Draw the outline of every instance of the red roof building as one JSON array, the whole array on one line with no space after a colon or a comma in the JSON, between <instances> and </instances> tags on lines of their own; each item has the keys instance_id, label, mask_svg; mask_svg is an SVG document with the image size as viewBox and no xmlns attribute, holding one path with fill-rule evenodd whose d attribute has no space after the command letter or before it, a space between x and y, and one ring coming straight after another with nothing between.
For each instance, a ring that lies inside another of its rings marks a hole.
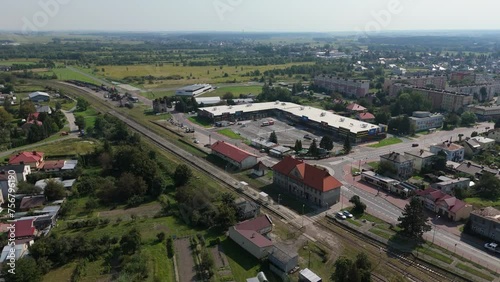
<instances>
[{"instance_id":1,"label":"red roof building","mask_svg":"<svg viewBox=\"0 0 500 282\"><path fill-rule=\"evenodd\" d=\"M273 176L273 183L286 191L321 207L330 206L338 202L340 198L340 189L342 185L337 179L330 175L326 169L307 164L303 161L287 156L280 162L272 167L274 173Z\"/></svg>"},{"instance_id":2,"label":"red roof building","mask_svg":"<svg viewBox=\"0 0 500 282\"><path fill-rule=\"evenodd\" d=\"M15 165L24 164L29 165L31 169L40 169L43 167L44 163L44 153L42 152L38 152L35 151L31 152L22 152L9 158L9 165Z\"/></svg>"},{"instance_id":3,"label":"red roof building","mask_svg":"<svg viewBox=\"0 0 500 282\"><path fill-rule=\"evenodd\" d=\"M257 156L254 155L231 144L227 143L223 141L218 141L211 146L212 154L217 156L228 162L231 165L237 168L237 170L243 170L251 168L257 164Z\"/></svg>"},{"instance_id":4,"label":"red roof building","mask_svg":"<svg viewBox=\"0 0 500 282\"><path fill-rule=\"evenodd\" d=\"M256 258L261 259L268 255L274 243L265 235L272 231L272 219L267 215L263 215L254 219L248 220L229 228L229 237L244 249L250 253Z\"/></svg>"},{"instance_id":5,"label":"red roof building","mask_svg":"<svg viewBox=\"0 0 500 282\"><path fill-rule=\"evenodd\" d=\"M44 171L48 172L59 171L63 168L65 164L65 160L51 160L49 161L45 161L43 168Z\"/></svg>"},{"instance_id":6,"label":"red roof building","mask_svg":"<svg viewBox=\"0 0 500 282\"><path fill-rule=\"evenodd\" d=\"M347 105L346 109L352 112L365 112L367 109L364 107L360 105L355 103L350 103L352 104Z\"/></svg>"},{"instance_id":7,"label":"red roof building","mask_svg":"<svg viewBox=\"0 0 500 282\"><path fill-rule=\"evenodd\" d=\"M424 207L436 213L441 217L446 217L454 221L458 221L463 219L467 219L472 211L472 206L467 204L451 195L446 194L439 190L433 188L429 188L425 190L420 190L416 191L416 196L422 203Z\"/></svg>"},{"instance_id":8,"label":"red roof building","mask_svg":"<svg viewBox=\"0 0 500 282\"><path fill-rule=\"evenodd\" d=\"M31 238L36 236L37 232L37 231L33 224L35 220L35 218L31 218L27 219L19 219L15 221L15 239Z\"/></svg>"},{"instance_id":9,"label":"red roof building","mask_svg":"<svg viewBox=\"0 0 500 282\"><path fill-rule=\"evenodd\" d=\"M357 117L358 119L359 120L367 122L373 122L375 120L375 116L372 114L368 112L363 112L365 113L359 113Z\"/></svg>"}]
</instances>

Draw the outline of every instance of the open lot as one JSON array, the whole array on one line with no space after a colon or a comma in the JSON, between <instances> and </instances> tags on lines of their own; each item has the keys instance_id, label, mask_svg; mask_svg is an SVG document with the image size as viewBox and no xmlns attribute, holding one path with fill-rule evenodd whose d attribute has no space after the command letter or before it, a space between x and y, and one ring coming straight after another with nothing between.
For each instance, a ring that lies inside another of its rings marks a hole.
<instances>
[{"instance_id":1,"label":"open lot","mask_svg":"<svg viewBox=\"0 0 500 282\"><path fill-rule=\"evenodd\" d=\"M174 244L175 246L175 252L177 256L178 262L177 262L179 273L180 282L187 282L196 281L196 271L193 259L189 238L185 238L183 239L175 240Z\"/></svg>"}]
</instances>

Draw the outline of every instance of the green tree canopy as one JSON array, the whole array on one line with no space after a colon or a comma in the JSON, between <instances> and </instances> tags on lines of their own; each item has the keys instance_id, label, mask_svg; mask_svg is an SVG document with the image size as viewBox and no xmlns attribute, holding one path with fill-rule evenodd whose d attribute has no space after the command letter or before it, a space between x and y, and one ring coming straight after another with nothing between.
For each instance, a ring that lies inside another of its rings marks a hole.
<instances>
[{"instance_id":1,"label":"green tree canopy","mask_svg":"<svg viewBox=\"0 0 500 282\"><path fill-rule=\"evenodd\" d=\"M192 175L192 171L191 170L188 166L184 164L181 164L177 166L173 176L173 179L176 187L179 187L184 185L188 182Z\"/></svg>"},{"instance_id":2,"label":"green tree canopy","mask_svg":"<svg viewBox=\"0 0 500 282\"><path fill-rule=\"evenodd\" d=\"M349 201L350 202L354 204L353 212L363 214L366 209L367 205L363 203L358 195L353 195Z\"/></svg>"},{"instance_id":3,"label":"green tree canopy","mask_svg":"<svg viewBox=\"0 0 500 282\"><path fill-rule=\"evenodd\" d=\"M81 115L76 115L75 118L75 124L78 128L80 130L84 130L86 126L86 122L84 117Z\"/></svg>"},{"instance_id":4,"label":"green tree canopy","mask_svg":"<svg viewBox=\"0 0 500 282\"><path fill-rule=\"evenodd\" d=\"M346 136L344 142L343 148L345 153L348 154L349 154L352 148L351 142L349 136Z\"/></svg>"},{"instance_id":5,"label":"green tree canopy","mask_svg":"<svg viewBox=\"0 0 500 282\"><path fill-rule=\"evenodd\" d=\"M402 215L398 219L398 227L402 228L401 233L407 237L421 240L423 233L431 230L431 225L427 222L427 218L423 210L423 207L420 201L416 198L412 198L409 204L406 205L404 211L403 209Z\"/></svg>"},{"instance_id":6,"label":"green tree canopy","mask_svg":"<svg viewBox=\"0 0 500 282\"><path fill-rule=\"evenodd\" d=\"M90 104L86 99L79 97L78 99L77 97L76 110L78 112L82 112L87 110L90 105Z\"/></svg>"},{"instance_id":7,"label":"green tree canopy","mask_svg":"<svg viewBox=\"0 0 500 282\"><path fill-rule=\"evenodd\" d=\"M483 174L479 179L478 183L474 186L474 189L478 196L484 199L487 199L495 201L499 199L500 197L500 181L495 175L488 173L483 173Z\"/></svg>"},{"instance_id":8,"label":"green tree canopy","mask_svg":"<svg viewBox=\"0 0 500 282\"><path fill-rule=\"evenodd\" d=\"M270 135L268 140L270 141L268 142L272 142L278 144L278 141L277 136L275 132L276 131L272 131Z\"/></svg>"},{"instance_id":9,"label":"green tree canopy","mask_svg":"<svg viewBox=\"0 0 500 282\"><path fill-rule=\"evenodd\" d=\"M315 157L319 155L319 151L316 143L316 139L315 141L314 139L310 146L308 150L308 154Z\"/></svg>"},{"instance_id":10,"label":"green tree canopy","mask_svg":"<svg viewBox=\"0 0 500 282\"><path fill-rule=\"evenodd\" d=\"M330 136L326 136L326 134L321 140L319 146L321 147L319 148L324 148L325 150L330 151L332 150L334 146L333 144L333 140Z\"/></svg>"},{"instance_id":11,"label":"green tree canopy","mask_svg":"<svg viewBox=\"0 0 500 282\"><path fill-rule=\"evenodd\" d=\"M44 189L44 194L50 202L51 201L60 200L64 198L66 195L66 191L62 183L58 182L53 179L51 179L47 181L46 186Z\"/></svg>"},{"instance_id":12,"label":"green tree canopy","mask_svg":"<svg viewBox=\"0 0 500 282\"><path fill-rule=\"evenodd\" d=\"M302 141L300 140L296 140L294 148L295 152L299 152L300 151L303 149L302 146Z\"/></svg>"},{"instance_id":13,"label":"green tree canopy","mask_svg":"<svg viewBox=\"0 0 500 282\"><path fill-rule=\"evenodd\" d=\"M477 119L476 115L473 113L469 111L465 111L467 112L462 113L461 117L460 115L461 121L461 125L464 126L470 126L476 123Z\"/></svg>"}]
</instances>

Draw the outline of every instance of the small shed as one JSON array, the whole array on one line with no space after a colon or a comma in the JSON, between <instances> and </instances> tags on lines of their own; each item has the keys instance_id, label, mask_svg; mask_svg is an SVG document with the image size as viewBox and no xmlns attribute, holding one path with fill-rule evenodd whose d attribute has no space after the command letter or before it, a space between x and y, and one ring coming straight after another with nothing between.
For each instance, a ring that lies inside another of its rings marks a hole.
<instances>
[{"instance_id":1,"label":"small shed","mask_svg":"<svg viewBox=\"0 0 500 282\"><path fill-rule=\"evenodd\" d=\"M269 151L270 155L276 157L281 158L287 153L293 150L287 147L281 146L277 146L275 147Z\"/></svg>"},{"instance_id":2,"label":"small shed","mask_svg":"<svg viewBox=\"0 0 500 282\"><path fill-rule=\"evenodd\" d=\"M266 172L268 169L269 168L265 165L260 161L253 167L252 174L258 177L260 177L264 176Z\"/></svg>"},{"instance_id":3,"label":"small shed","mask_svg":"<svg viewBox=\"0 0 500 282\"><path fill-rule=\"evenodd\" d=\"M299 272L299 281L304 282L322 282L322 279L316 274L307 268L305 268Z\"/></svg>"}]
</instances>

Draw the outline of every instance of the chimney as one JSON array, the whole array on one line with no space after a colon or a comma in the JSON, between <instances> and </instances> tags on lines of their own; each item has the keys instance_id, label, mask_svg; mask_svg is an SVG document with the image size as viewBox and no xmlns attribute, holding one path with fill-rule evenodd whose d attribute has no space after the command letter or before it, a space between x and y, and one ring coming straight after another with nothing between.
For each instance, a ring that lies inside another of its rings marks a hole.
<instances>
[{"instance_id":1,"label":"chimney","mask_svg":"<svg viewBox=\"0 0 500 282\"><path fill-rule=\"evenodd\" d=\"M37 154L36 151L33 151L32 154L35 155Z\"/></svg>"},{"instance_id":2,"label":"chimney","mask_svg":"<svg viewBox=\"0 0 500 282\"><path fill-rule=\"evenodd\" d=\"M471 166L471 162L468 162L467 165L467 167L470 167Z\"/></svg>"}]
</instances>

